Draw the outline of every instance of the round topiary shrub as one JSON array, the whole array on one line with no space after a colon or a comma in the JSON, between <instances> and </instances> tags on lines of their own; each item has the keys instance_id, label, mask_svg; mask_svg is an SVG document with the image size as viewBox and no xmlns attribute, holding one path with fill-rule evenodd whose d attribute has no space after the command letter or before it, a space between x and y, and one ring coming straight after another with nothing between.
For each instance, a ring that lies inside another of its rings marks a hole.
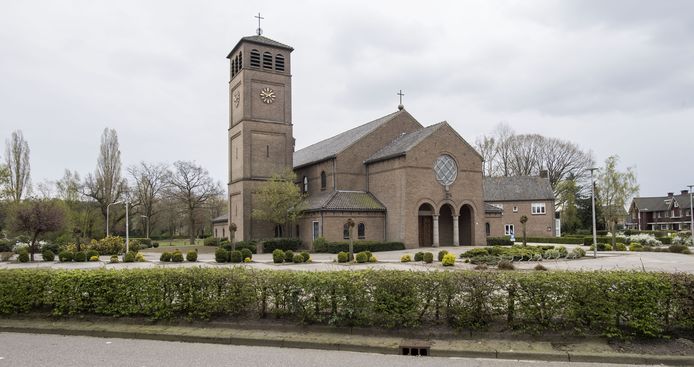
<instances>
[{"instance_id":1,"label":"round topiary shrub","mask_svg":"<svg viewBox=\"0 0 694 367\"><path fill-rule=\"evenodd\" d=\"M136 256L134 252L127 252L123 257L123 262L126 263L130 263L135 262L135 256Z\"/></svg>"},{"instance_id":2,"label":"round topiary shrub","mask_svg":"<svg viewBox=\"0 0 694 367\"><path fill-rule=\"evenodd\" d=\"M311 260L309 252L303 251L300 253L304 260L303 262L309 262Z\"/></svg>"},{"instance_id":3,"label":"round topiary shrub","mask_svg":"<svg viewBox=\"0 0 694 367\"><path fill-rule=\"evenodd\" d=\"M171 261L174 262L182 262L184 261L184 257L183 255L179 250L175 250L172 255L172 257Z\"/></svg>"},{"instance_id":4,"label":"round topiary shrub","mask_svg":"<svg viewBox=\"0 0 694 367\"><path fill-rule=\"evenodd\" d=\"M626 245L623 243L618 242L618 243L615 244L614 250L617 251L626 251L627 249Z\"/></svg>"},{"instance_id":5,"label":"round topiary shrub","mask_svg":"<svg viewBox=\"0 0 694 367\"><path fill-rule=\"evenodd\" d=\"M74 253L70 251L64 250L65 251L61 251L58 256L60 262L70 262L72 261L74 257Z\"/></svg>"},{"instance_id":6,"label":"round topiary shrub","mask_svg":"<svg viewBox=\"0 0 694 367\"><path fill-rule=\"evenodd\" d=\"M349 253L345 252L339 252L337 255L338 264L339 263L347 263L349 260Z\"/></svg>"},{"instance_id":7,"label":"round topiary shrub","mask_svg":"<svg viewBox=\"0 0 694 367\"><path fill-rule=\"evenodd\" d=\"M242 257L244 260L244 262L246 258L251 259L253 255L251 250L247 248L242 248L240 250Z\"/></svg>"},{"instance_id":8,"label":"round topiary shrub","mask_svg":"<svg viewBox=\"0 0 694 367\"><path fill-rule=\"evenodd\" d=\"M413 261L412 260L411 255L407 254L401 256L400 261L404 263Z\"/></svg>"},{"instance_id":9,"label":"round topiary shrub","mask_svg":"<svg viewBox=\"0 0 694 367\"><path fill-rule=\"evenodd\" d=\"M454 266L456 259L455 255L450 253L448 253L443 256L442 261L441 261L443 266Z\"/></svg>"},{"instance_id":10,"label":"round topiary shrub","mask_svg":"<svg viewBox=\"0 0 694 367\"><path fill-rule=\"evenodd\" d=\"M135 256L135 261L138 262L145 262L146 260L143 254L138 252Z\"/></svg>"},{"instance_id":11,"label":"round topiary shrub","mask_svg":"<svg viewBox=\"0 0 694 367\"><path fill-rule=\"evenodd\" d=\"M240 263L244 260L243 259L241 251L235 250L231 251L229 253L230 262L235 263Z\"/></svg>"},{"instance_id":12,"label":"round topiary shrub","mask_svg":"<svg viewBox=\"0 0 694 367\"><path fill-rule=\"evenodd\" d=\"M98 262L99 260L99 256L91 256L89 259L90 262Z\"/></svg>"},{"instance_id":13,"label":"round topiary shrub","mask_svg":"<svg viewBox=\"0 0 694 367\"><path fill-rule=\"evenodd\" d=\"M99 252L95 250L91 249L86 252L86 257L92 261L91 258L95 256L98 258L99 256Z\"/></svg>"},{"instance_id":14,"label":"round topiary shrub","mask_svg":"<svg viewBox=\"0 0 694 367\"><path fill-rule=\"evenodd\" d=\"M30 257L28 251L25 249L21 249L18 256L18 261L24 263L28 262L30 261Z\"/></svg>"},{"instance_id":15,"label":"round topiary shrub","mask_svg":"<svg viewBox=\"0 0 694 367\"><path fill-rule=\"evenodd\" d=\"M368 255L364 252L360 252L356 254L355 258L357 263L366 263L368 260Z\"/></svg>"},{"instance_id":16,"label":"round topiary shrub","mask_svg":"<svg viewBox=\"0 0 694 367\"><path fill-rule=\"evenodd\" d=\"M190 262L196 262L198 258L198 252L193 250L192 251L188 251L186 255L186 260Z\"/></svg>"},{"instance_id":17,"label":"round topiary shrub","mask_svg":"<svg viewBox=\"0 0 694 367\"><path fill-rule=\"evenodd\" d=\"M500 262L497 264L497 268L500 270L515 270L515 266L514 266L512 261L503 259L505 260L498 261Z\"/></svg>"},{"instance_id":18,"label":"round topiary shrub","mask_svg":"<svg viewBox=\"0 0 694 367\"><path fill-rule=\"evenodd\" d=\"M295 254L293 257L293 262L296 263L303 263L304 261L304 257L300 254Z\"/></svg>"},{"instance_id":19,"label":"round topiary shrub","mask_svg":"<svg viewBox=\"0 0 694 367\"><path fill-rule=\"evenodd\" d=\"M54 261L55 257L55 254L50 250L44 250L42 253L42 257L43 261L50 262Z\"/></svg>"},{"instance_id":20,"label":"round topiary shrub","mask_svg":"<svg viewBox=\"0 0 694 367\"><path fill-rule=\"evenodd\" d=\"M424 252L420 252L422 251L415 253L414 257L414 261L416 262L420 262L423 261Z\"/></svg>"},{"instance_id":21,"label":"round topiary shrub","mask_svg":"<svg viewBox=\"0 0 694 367\"><path fill-rule=\"evenodd\" d=\"M247 257L245 258L244 259L244 263L248 263L252 262L252 259L248 257Z\"/></svg>"},{"instance_id":22,"label":"round topiary shrub","mask_svg":"<svg viewBox=\"0 0 694 367\"><path fill-rule=\"evenodd\" d=\"M152 245L152 247L157 248L159 247L159 243L157 242L153 242Z\"/></svg>"},{"instance_id":23,"label":"round topiary shrub","mask_svg":"<svg viewBox=\"0 0 694 367\"><path fill-rule=\"evenodd\" d=\"M285 253L283 250L279 249L276 249L272 252L273 262L278 264L280 263L283 263L285 260Z\"/></svg>"},{"instance_id":24,"label":"round topiary shrub","mask_svg":"<svg viewBox=\"0 0 694 367\"><path fill-rule=\"evenodd\" d=\"M112 255L110 258L110 263L118 263L119 261L119 257L116 255Z\"/></svg>"},{"instance_id":25,"label":"round topiary shrub","mask_svg":"<svg viewBox=\"0 0 694 367\"><path fill-rule=\"evenodd\" d=\"M377 258L375 256L371 255L369 258L369 262L371 263L375 263L377 262Z\"/></svg>"},{"instance_id":26,"label":"round topiary shrub","mask_svg":"<svg viewBox=\"0 0 694 367\"><path fill-rule=\"evenodd\" d=\"M423 261L426 263L432 263L434 258L433 257L433 253L429 252L425 252L423 255Z\"/></svg>"},{"instance_id":27,"label":"round topiary shrub","mask_svg":"<svg viewBox=\"0 0 694 367\"><path fill-rule=\"evenodd\" d=\"M285 262L293 262L294 257L294 253L292 250L288 250L286 251L285 252Z\"/></svg>"},{"instance_id":28,"label":"round topiary shrub","mask_svg":"<svg viewBox=\"0 0 694 367\"><path fill-rule=\"evenodd\" d=\"M85 252L80 251L80 252L75 253L74 257L74 261L77 262L85 262L87 258Z\"/></svg>"},{"instance_id":29,"label":"round topiary shrub","mask_svg":"<svg viewBox=\"0 0 694 367\"><path fill-rule=\"evenodd\" d=\"M439 262L442 262L445 255L449 253L448 252L447 250L442 250L438 252L438 257L437 257Z\"/></svg>"},{"instance_id":30,"label":"round topiary shrub","mask_svg":"<svg viewBox=\"0 0 694 367\"><path fill-rule=\"evenodd\" d=\"M215 250L215 261L218 263L224 263L229 261L229 252L225 249L220 247Z\"/></svg>"},{"instance_id":31,"label":"round topiary shrub","mask_svg":"<svg viewBox=\"0 0 694 367\"><path fill-rule=\"evenodd\" d=\"M172 254L169 252L162 252L160 256L160 262L170 262L172 257Z\"/></svg>"}]
</instances>

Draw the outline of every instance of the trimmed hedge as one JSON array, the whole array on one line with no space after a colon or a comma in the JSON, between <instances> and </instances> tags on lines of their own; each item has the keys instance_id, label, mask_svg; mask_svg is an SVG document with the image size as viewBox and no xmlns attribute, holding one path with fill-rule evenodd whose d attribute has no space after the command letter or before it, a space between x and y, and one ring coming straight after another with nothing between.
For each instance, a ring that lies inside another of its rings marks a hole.
<instances>
[{"instance_id":1,"label":"trimmed hedge","mask_svg":"<svg viewBox=\"0 0 694 367\"><path fill-rule=\"evenodd\" d=\"M298 250L301 243L300 239L296 238L276 238L263 241L263 253L271 253L276 249L280 249L284 251L290 250L294 251Z\"/></svg>"},{"instance_id":2,"label":"trimmed hedge","mask_svg":"<svg viewBox=\"0 0 694 367\"><path fill-rule=\"evenodd\" d=\"M292 272L257 270L238 268L164 268L160 269L98 270L34 270L24 269L0 270L0 314L49 313L55 316L74 315L98 315L118 317L144 317L152 319L175 319L202 320L232 317L282 319L294 322L346 326L386 328L429 328L443 325L458 329L495 330L511 329L530 334L571 331L577 334L597 334L616 337L641 336L656 337L694 332L694 275L639 272L481 272L467 271L445 272L368 271Z\"/></svg>"},{"instance_id":3,"label":"trimmed hedge","mask_svg":"<svg viewBox=\"0 0 694 367\"><path fill-rule=\"evenodd\" d=\"M613 244L612 243L612 237L610 236L597 236L596 239L597 243ZM593 237L591 236L589 237L584 237L583 240L583 245L586 246L591 246L593 243ZM629 242L627 238L621 236L617 236L616 238L616 242L627 243Z\"/></svg>"},{"instance_id":4,"label":"trimmed hedge","mask_svg":"<svg viewBox=\"0 0 694 367\"><path fill-rule=\"evenodd\" d=\"M401 242L389 242L367 241L355 241L353 245L355 253L366 251L373 252L386 251L405 250L405 245ZM314 252L321 253L331 253L336 254L340 252L349 252L349 242L325 242L323 243L314 243Z\"/></svg>"},{"instance_id":5,"label":"trimmed hedge","mask_svg":"<svg viewBox=\"0 0 694 367\"><path fill-rule=\"evenodd\" d=\"M511 246L515 243L506 237L488 237L487 240L487 246Z\"/></svg>"},{"instance_id":6,"label":"trimmed hedge","mask_svg":"<svg viewBox=\"0 0 694 367\"><path fill-rule=\"evenodd\" d=\"M561 244L584 244L584 238L582 237L579 238L575 237L527 237L526 240L530 243L538 243ZM522 237L517 237L515 242L522 242ZM592 242L592 236L591 239Z\"/></svg>"}]
</instances>

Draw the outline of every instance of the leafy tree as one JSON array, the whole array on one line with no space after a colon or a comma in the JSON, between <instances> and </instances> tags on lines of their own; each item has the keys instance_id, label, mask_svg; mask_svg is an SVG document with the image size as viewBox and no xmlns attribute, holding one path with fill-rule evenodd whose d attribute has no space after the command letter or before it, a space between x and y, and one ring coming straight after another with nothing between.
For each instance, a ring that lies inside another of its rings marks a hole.
<instances>
[{"instance_id":1,"label":"leafy tree","mask_svg":"<svg viewBox=\"0 0 694 367\"><path fill-rule=\"evenodd\" d=\"M558 188L560 195L558 198L558 204L561 208L561 219L562 233L575 233L580 228L581 224L580 220L578 216L577 203L580 194L580 190L572 174L567 180L565 180L559 183Z\"/></svg>"},{"instance_id":2,"label":"leafy tree","mask_svg":"<svg viewBox=\"0 0 694 367\"><path fill-rule=\"evenodd\" d=\"M272 175L270 179L259 186L257 191L254 193L255 207L252 212L252 217L257 220L267 221L291 229L290 224L296 222L297 218L301 215L304 209L304 196L300 191L299 187L295 184L296 176L292 170L286 170L280 173ZM285 233L292 233L292 231L286 231Z\"/></svg>"},{"instance_id":3,"label":"leafy tree","mask_svg":"<svg viewBox=\"0 0 694 367\"><path fill-rule=\"evenodd\" d=\"M199 210L210 201L222 194L221 186L212 180L207 170L197 165L193 162L181 161L177 161L173 164L175 169L171 176L167 192L167 196L182 207L188 220L189 230L190 244L195 244L196 215Z\"/></svg>"},{"instance_id":4,"label":"leafy tree","mask_svg":"<svg viewBox=\"0 0 694 367\"><path fill-rule=\"evenodd\" d=\"M634 170L630 167L621 173L617 168L619 157L615 155L607 158L604 166L598 175L597 184L601 193L599 202L602 209L602 215L612 235L612 245L614 246L616 242L616 233L618 220L623 218L626 212L625 208L628 202L634 195L638 194L639 188Z\"/></svg>"},{"instance_id":5,"label":"leafy tree","mask_svg":"<svg viewBox=\"0 0 694 367\"><path fill-rule=\"evenodd\" d=\"M10 139L6 141L6 149L5 164L8 171L7 193L14 202L20 202L23 197L31 191L30 164L29 158L30 150L27 142L24 138L21 130L13 131Z\"/></svg>"},{"instance_id":6,"label":"leafy tree","mask_svg":"<svg viewBox=\"0 0 694 367\"><path fill-rule=\"evenodd\" d=\"M65 224L65 212L63 207L59 201L39 200L35 200L15 205L13 210L10 227L13 231L23 233L30 237L29 249L32 262L34 259L34 255L39 249L38 242L40 238L48 233L62 230Z\"/></svg>"}]
</instances>

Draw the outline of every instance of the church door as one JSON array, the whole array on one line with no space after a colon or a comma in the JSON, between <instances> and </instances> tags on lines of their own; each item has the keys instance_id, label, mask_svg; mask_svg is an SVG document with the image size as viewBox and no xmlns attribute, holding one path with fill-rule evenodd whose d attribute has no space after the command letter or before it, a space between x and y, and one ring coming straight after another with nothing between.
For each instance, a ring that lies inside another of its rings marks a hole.
<instances>
[{"instance_id":1,"label":"church door","mask_svg":"<svg viewBox=\"0 0 694 367\"><path fill-rule=\"evenodd\" d=\"M419 246L424 248L424 246L428 247L432 246L433 242L433 216L419 216Z\"/></svg>"}]
</instances>

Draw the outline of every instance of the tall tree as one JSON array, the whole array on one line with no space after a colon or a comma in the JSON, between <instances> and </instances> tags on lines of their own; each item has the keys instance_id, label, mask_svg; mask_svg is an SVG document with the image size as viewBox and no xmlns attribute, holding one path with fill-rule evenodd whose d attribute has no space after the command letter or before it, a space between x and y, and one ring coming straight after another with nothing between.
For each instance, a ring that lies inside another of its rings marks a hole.
<instances>
[{"instance_id":1,"label":"tall tree","mask_svg":"<svg viewBox=\"0 0 694 367\"><path fill-rule=\"evenodd\" d=\"M84 190L84 194L96 201L99 205L102 215L106 220L108 205L116 202L123 198L127 188L127 183L125 179L121 177L121 163L119 145L116 130L105 128L101 138L100 153L97 162L97 166L94 175L89 174L85 181ZM117 220L123 219L121 215Z\"/></svg>"},{"instance_id":2,"label":"tall tree","mask_svg":"<svg viewBox=\"0 0 694 367\"><path fill-rule=\"evenodd\" d=\"M302 214L304 208L303 203L304 197L299 188L295 183L296 177L293 171L287 170L278 174L274 174L269 180L260 185L254 194L256 201L256 205L251 214L254 219L266 221L282 226L286 229L283 233L292 233L290 225L296 222L297 218Z\"/></svg>"},{"instance_id":3,"label":"tall tree","mask_svg":"<svg viewBox=\"0 0 694 367\"><path fill-rule=\"evenodd\" d=\"M56 187L58 198L59 198L69 203L78 201L80 199L82 188L82 186L79 174L77 171L72 172L68 169L66 169L62 178L56 181Z\"/></svg>"},{"instance_id":4,"label":"tall tree","mask_svg":"<svg viewBox=\"0 0 694 367\"><path fill-rule=\"evenodd\" d=\"M20 204L15 207L10 219L11 223L10 227L13 231L27 234L30 238L29 250L31 255L31 261L33 261L35 252L39 251L39 246L38 242L42 236L48 233L61 230L65 224L65 213L63 207L59 201L47 200L36 200Z\"/></svg>"},{"instance_id":5,"label":"tall tree","mask_svg":"<svg viewBox=\"0 0 694 367\"><path fill-rule=\"evenodd\" d=\"M614 246L616 242L616 232L619 219L624 217L626 212L626 206L629 200L638 193L639 187L634 169L630 167L625 170L627 171L620 172L617 167L619 161L619 157L615 155L607 158L605 162L604 166L598 175L597 185L600 191L600 199L599 203L602 208L602 214L612 236L612 245Z\"/></svg>"},{"instance_id":6,"label":"tall tree","mask_svg":"<svg viewBox=\"0 0 694 367\"><path fill-rule=\"evenodd\" d=\"M577 184L574 177L572 176L559 183L558 191L561 193L557 201L557 205L561 210L561 227L562 233L575 233L579 228L581 224L578 216L577 201L580 197L580 189Z\"/></svg>"},{"instance_id":7,"label":"tall tree","mask_svg":"<svg viewBox=\"0 0 694 367\"><path fill-rule=\"evenodd\" d=\"M483 175L487 177L494 175L495 164L496 158L498 154L495 137L491 136L483 136L476 139L475 143L475 147L480 154L483 158L484 162L483 171Z\"/></svg>"},{"instance_id":8,"label":"tall tree","mask_svg":"<svg viewBox=\"0 0 694 367\"><path fill-rule=\"evenodd\" d=\"M210 200L215 197L222 195L222 191L220 185L211 178L207 170L193 162L183 161L176 161L174 164L174 170L169 181L169 186L167 190L167 196L172 199L183 207L189 224L189 230L190 244L195 244L196 216L196 211L202 208Z\"/></svg>"},{"instance_id":9,"label":"tall tree","mask_svg":"<svg viewBox=\"0 0 694 367\"><path fill-rule=\"evenodd\" d=\"M134 182L133 190L133 196L140 209L140 213L146 217L148 222L147 225L152 227L156 222L156 216L158 212L156 204L169 183L171 179L171 173L166 165L162 163L148 163L142 162L138 165L135 165L128 168L129 173Z\"/></svg>"},{"instance_id":10,"label":"tall tree","mask_svg":"<svg viewBox=\"0 0 694 367\"><path fill-rule=\"evenodd\" d=\"M14 202L20 202L23 196L27 195L31 191L30 164L29 158L30 150L27 142L24 138L21 130L13 131L10 139L6 141L6 166L9 171L8 194Z\"/></svg>"}]
</instances>

